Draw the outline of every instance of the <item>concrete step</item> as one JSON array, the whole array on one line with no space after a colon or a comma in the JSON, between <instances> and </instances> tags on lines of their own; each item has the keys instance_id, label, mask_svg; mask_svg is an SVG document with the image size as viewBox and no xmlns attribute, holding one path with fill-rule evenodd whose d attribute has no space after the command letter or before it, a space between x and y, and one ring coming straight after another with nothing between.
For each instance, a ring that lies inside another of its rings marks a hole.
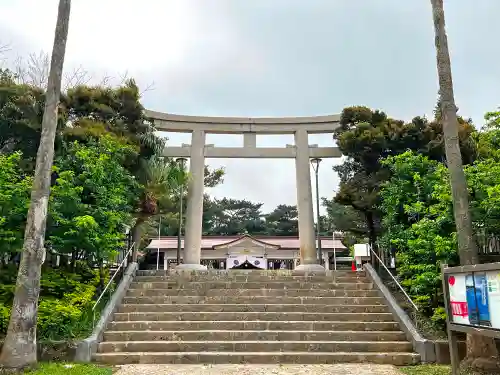
<instances>
[{"instance_id":1,"label":"concrete step","mask_svg":"<svg viewBox=\"0 0 500 375\"><path fill-rule=\"evenodd\" d=\"M341 305L385 305L384 299L378 296L368 297L327 297L309 296L301 297L279 296L249 296L245 295L235 296L217 296L124 296L122 304L285 304L289 305L308 304Z\"/></svg>"},{"instance_id":2,"label":"concrete step","mask_svg":"<svg viewBox=\"0 0 500 375\"><path fill-rule=\"evenodd\" d=\"M253 270L249 271L239 270L240 271L232 270L218 270L187 272L173 272L161 270L138 270L136 276L145 276L168 277L171 279L179 279L196 281L217 280L233 280L250 281L273 280L301 280L316 281L331 280L339 277L358 278L362 278L366 277L366 272L340 271L335 272L331 271L324 273L309 273L305 274L300 272L286 271L263 271Z\"/></svg>"},{"instance_id":3,"label":"concrete step","mask_svg":"<svg viewBox=\"0 0 500 375\"><path fill-rule=\"evenodd\" d=\"M203 276L195 275L191 275L187 277L175 276L144 276L138 275L135 277L135 281L140 282L173 282L177 283L196 282L212 282L217 283L234 282L239 283L244 282L283 283L294 282L303 283L307 282L322 283L370 283L371 281L367 278L363 276L352 274L354 275L332 276L317 276L313 277L287 276L282 277L259 275L240 275L229 277L223 277L219 275L207 275Z\"/></svg>"},{"instance_id":4,"label":"concrete step","mask_svg":"<svg viewBox=\"0 0 500 375\"><path fill-rule=\"evenodd\" d=\"M377 297L379 293L375 290L322 290L282 289L217 289L199 290L177 289L128 289L127 296L188 296L250 296L273 297L283 296L294 297L305 297L309 296L322 297Z\"/></svg>"},{"instance_id":5,"label":"concrete step","mask_svg":"<svg viewBox=\"0 0 500 375\"><path fill-rule=\"evenodd\" d=\"M238 331L222 330L218 331L208 330L203 331L108 331L104 333L104 341L194 341L198 340L205 341L260 341L330 341L406 341L406 335L401 331L320 331L316 332L306 331Z\"/></svg>"},{"instance_id":6,"label":"concrete step","mask_svg":"<svg viewBox=\"0 0 500 375\"><path fill-rule=\"evenodd\" d=\"M147 312L286 312L290 311L299 312L330 313L356 313L360 314L367 313L384 313L388 312L388 308L383 305L340 305L300 304L296 305L278 304L125 304L118 307L118 313Z\"/></svg>"},{"instance_id":7,"label":"concrete step","mask_svg":"<svg viewBox=\"0 0 500 375\"><path fill-rule=\"evenodd\" d=\"M225 352L267 352L286 351L291 352L295 351L304 352L385 352L389 351L396 352L411 352L413 346L408 342L401 341L391 342L351 341L132 341L130 342L104 342L99 344L99 352L103 353L108 352L193 352L214 351Z\"/></svg>"},{"instance_id":8,"label":"concrete step","mask_svg":"<svg viewBox=\"0 0 500 375\"><path fill-rule=\"evenodd\" d=\"M369 290L373 289L373 284L366 282L358 282L354 283L346 282L341 283L337 282L310 282L288 281L256 282L232 282L218 281L196 282L187 281L185 282L168 281L154 282L147 282L141 281L139 282L133 282L130 287L132 289L186 289L193 290L216 289L279 289L330 290L334 289L349 290Z\"/></svg>"},{"instance_id":9,"label":"concrete step","mask_svg":"<svg viewBox=\"0 0 500 375\"><path fill-rule=\"evenodd\" d=\"M356 321L379 322L390 322L394 320L392 313L365 313L361 314L351 313L315 313L293 312L152 312L148 313L140 312L135 312L131 313L114 313L114 321L215 321L306 321Z\"/></svg>"},{"instance_id":10,"label":"concrete step","mask_svg":"<svg viewBox=\"0 0 500 375\"><path fill-rule=\"evenodd\" d=\"M217 351L213 352L159 352L155 353L147 352L137 352L133 353L129 352L115 353L97 353L94 358L98 362L111 365L134 364L237 364L245 363L248 364L274 364L279 363L312 364L353 363L362 363L389 364L398 366L411 365L419 362L419 355L411 353L399 353L391 352L381 353L359 352L279 352L227 352L223 353Z\"/></svg>"},{"instance_id":11,"label":"concrete step","mask_svg":"<svg viewBox=\"0 0 500 375\"><path fill-rule=\"evenodd\" d=\"M168 331L176 330L180 331L209 330L240 330L263 331L267 330L276 331L374 331L396 331L400 330L399 323L387 321L377 322L355 321L175 321L114 321L109 323L108 328L109 331L138 331L142 330L157 331L165 330Z\"/></svg>"}]
</instances>

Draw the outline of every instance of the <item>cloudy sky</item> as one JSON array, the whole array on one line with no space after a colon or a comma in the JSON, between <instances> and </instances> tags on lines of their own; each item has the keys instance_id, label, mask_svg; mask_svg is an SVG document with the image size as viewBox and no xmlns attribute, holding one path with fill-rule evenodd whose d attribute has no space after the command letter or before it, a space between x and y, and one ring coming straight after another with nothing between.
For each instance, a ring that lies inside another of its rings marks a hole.
<instances>
[{"instance_id":1,"label":"cloudy sky","mask_svg":"<svg viewBox=\"0 0 500 375\"><path fill-rule=\"evenodd\" d=\"M153 83L153 88L144 93L143 104L149 109L177 114L231 116L307 116L339 113L344 106L363 105L382 109L395 118L409 119L416 115L431 114L435 103L437 87L432 20L429 0L103 0L73 0L70 30L65 68L68 72L81 65L97 80L104 76L118 77L127 71L144 89ZM500 68L498 47L500 0L445 0L448 33L452 56L456 99L462 115L473 118L481 126L483 113L500 105ZM264 203L264 210L268 211L278 204L296 204L294 160L234 160L209 160L208 164L214 167L224 166L227 171L224 184L212 190L212 194ZM0 0L0 42L11 46L8 59L43 50L51 52L58 0ZM320 195L331 197L338 184L338 178L331 168L337 160L323 162L320 172ZM283 146L294 141L292 136L258 137L258 146ZM240 136L209 135L207 141L218 146L242 144ZM330 135L310 136L310 142L325 146L334 144ZM189 135L168 134L170 145L189 143Z\"/></svg>"}]
</instances>

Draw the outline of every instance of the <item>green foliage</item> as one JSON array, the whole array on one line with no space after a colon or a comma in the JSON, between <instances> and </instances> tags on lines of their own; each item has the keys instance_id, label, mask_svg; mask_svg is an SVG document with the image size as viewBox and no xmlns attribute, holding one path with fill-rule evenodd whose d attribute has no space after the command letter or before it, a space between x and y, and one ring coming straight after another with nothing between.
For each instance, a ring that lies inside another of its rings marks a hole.
<instances>
[{"instance_id":1,"label":"green foliage","mask_svg":"<svg viewBox=\"0 0 500 375\"><path fill-rule=\"evenodd\" d=\"M458 264L457 245L449 178L446 166L423 155L409 152L386 158L381 163L391 171L391 179L382 187L380 209L384 216L383 225L385 232L381 239L381 243L386 249L396 249L398 274L409 293L420 307L422 312L437 324L444 325L445 316L441 286L440 267L443 263L452 266ZM493 154L484 152L488 148L494 151L497 128L488 128L477 135L480 141L479 158L472 164L466 166L465 171L469 187L471 215L476 238L481 246L486 246L489 239L500 237L500 167Z\"/></svg>"},{"instance_id":2,"label":"green foliage","mask_svg":"<svg viewBox=\"0 0 500 375\"><path fill-rule=\"evenodd\" d=\"M278 205L275 210L274 210L266 216L266 224L268 227L267 234L271 235L284 236L294 236L298 235L298 213L297 206L293 205Z\"/></svg>"},{"instance_id":3,"label":"green foliage","mask_svg":"<svg viewBox=\"0 0 500 375\"><path fill-rule=\"evenodd\" d=\"M20 151L26 157L35 157L39 145L41 125L44 107L44 91L39 88L27 85L17 84L13 72L3 70L0 75L0 153L6 153L16 151Z\"/></svg>"},{"instance_id":4,"label":"green foliage","mask_svg":"<svg viewBox=\"0 0 500 375\"><path fill-rule=\"evenodd\" d=\"M225 198L221 199L207 200L207 206L205 210L205 228L209 228L211 234L218 235L234 235L247 233L260 234L265 233L266 227L261 210L262 203L253 203L247 200L239 200Z\"/></svg>"},{"instance_id":5,"label":"green foliage","mask_svg":"<svg viewBox=\"0 0 500 375\"><path fill-rule=\"evenodd\" d=\"M441 119L437 117L433 122L421 117L416 117L409 123L389 118L384 112L363 107L348 107L343 110L340 121L340 126L335 134L338 146L346 158L343 164L339 165L334 168L340 175L340 188L335 198L336 202L342 205L352 207L365 222L364 227L371 242L375 244L377 238L381 232L381 220L383 213L379 212L380 197L379 193L382 186L390 177L387 166L380 163L386 157L399 155L408 150L423 154L434 160L443 161L445 158ZM471 140L475 130L470 122L459 117L461 149L464 160L468 163L475 159L476 152L475 143Z\"/></svg>"},{"instance_id":6,"label":"green foliage","mask_svg":"<svg viewBox=\"0 0 500 375\"><path fill-rule=\"evenodd\" d=\"M81 337L88 335L92 329L91 310L100 280L99 270L90 270L84 263L80 262L76 264L76 271L72 273L62 269L43 268L41 283L37 333L40 338L51 340L69 339ZM0 336L6 333L14 291L16 275L14 266L2 271L1 285L8 291L0 294Z\"/></svg>"},{"instance_id":7,"label":"green foliage","mask_svg":"<svg viewBox=\"0 0 500 375\"><path fill-rule=\"evenodd\" d=\"M44 268L40 282L40 299L38 311L38 324L37 333L40 338L51 340L71 339L88 335L92 328L91 311L98 286L101 280L98 270L90 270L85 263L77 262L74 272L69 272L63 269ZM0 336L6 333L14 292L16 278L15 267L10 267L2 271L0 280L5 292L0 295ZM106 282L109 277L106 272Z\"/></svg>"},{"instance_id":8,"label":"green foliage","mask_svg":"<svg viewBox=\"0 0 500 375\"><path fill-rule=\"evenodd\" d=\"M97 141L89 141L86 145L75 141L67 145L65 154L57 158L54 169L57 176L51 195L47 242L57 254L73 253L75 249L87 259L109 259L123 244L124 226L131 223L133 209L140 186L134 178L122 164L126 157L134 152L132 147L122 145L112 137L104 136Z\"/></svg>"},{"instance_id":9,"label":"green foliage","mask_svg":"<svg viewBox=\"0 0 500 375\"><path fill-rule=\"evenodd\" d=\"M391 179L382 187L380 208L384 215L383 224L386 231L381 239L383 247L396 250L398 275L402 283L424 315L432 317L437 324L443 324L441 310L443 302L440 273L441 263L452 265L457 263L457 248L453 218L448 172L445 166L422 155L406 152L399 155L387 158L381 163L388 167L392 175Z\"/></svg>"},{"instance_id":10,"label":"green foliage","mask_svg":"<svg viewBox=\"0 0 500 375\"><path fill-rule=\"evenodd\" d=\"M410 375L451 375L451 370L450 366L444 365L418 365L416 366L401 367L400 370L403 374Z\"/></svg>"},{"instance_id":11,"label":"green foliage","mask_svg":"<svg viewBox=\"0 0 500 375\"><path fill-rule=\"evenodd\" d=\"M326 208L327 214L325 218L325 223L322 223L323 228L330 228L333 232L333 230L342 232L344 235L343 243L348 246L358 243L365 242L369 235L365 216L359 211L355 210L352 206L339 204L333 199L322 198L324 208Z\"/></svg>"},{"instance_id":12,"label":"green foliage","mask_svg":"<svg viewBox=\"0 0 500 375\"><path fill-rule=\"evenodd\" d=\"M0 337L5 333L7 332L7 328L8 328L11 310L11 308L5 305L1 302L0 303Z\"/></svg>"},{"instance_id":13,"label":"green foliage","mask_svg":"<svg viewBox=\"0 0 500 375\"><path fill-rule=\"evenodd\" d=\"M111 368L109 368L97 365L83 364L47 363L41 364L38 369L26 373L26 375L111 375L113 372Z\"/></svg>"},{"instance_id":14,"label":"green foliage","mask_svg":"<svg viewBox=\"0 0 500 375\"><path fill-rule=\"evenodd\" d=\"M7 254L12 255L21 249L23 240L24 229L24 225L26 218L27 210L29 206L32 181L31 177L26 175L22 170L20 166L21 158L21 153L17 152L9 155L0 154L0 258Z\"/></svg>"}]
</instances>

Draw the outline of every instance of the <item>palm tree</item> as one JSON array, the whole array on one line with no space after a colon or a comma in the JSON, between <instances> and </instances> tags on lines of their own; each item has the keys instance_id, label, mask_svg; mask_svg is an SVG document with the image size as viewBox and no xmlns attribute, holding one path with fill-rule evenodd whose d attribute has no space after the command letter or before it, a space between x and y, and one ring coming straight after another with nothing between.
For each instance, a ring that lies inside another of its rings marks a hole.
<instances>
[{"instance_id":1,"label":"palm tree","mask_svg":"<svg viewBox=\"0 0 500 375\"><path fill-rule=\"evenodd\" d=\"M457 108L455 104L450 58L446 30L443 0L431 0L435 37L435 43L437 63L437 69L439 80L439 91L446 157L450 178L455 221L457 232L460 262L462 265L475 264L479 262L477 248L473 234L469 205L467 183L463 167L462 159L459 142L459 125L457 115ZM493 370L496 374L500 368L498 361L498 352L493 338L476 335L467 335L467 356L460 366L465 371L470 370L474 373L481 373L485 370Z\"/></svg>"},{"instance_id":2,"label":"palm tree","mask_svg":"<svg viewBox=\"0 0 500 375\"><path fill-rule=\"evenodd\" d=\"M47 88L44 114L42 121L42 132L36 160L36 165L31 196L31 202L27 217L23 249L17 279L12 311L7 334L0 357L0 362L4 367L17 370L37 364L37 344L36 335L38 304L40 286L41 266L45 259L45 250L44 245L48 203L50 192L51 173L54 155L54 143L57 125L58 110L61 91L61 83L68 33L71 4L71 0L60 0Z\"/></svg>"},{"instance_id":3,"label":"palm tree","mask_svg":"<svg viewBox=\"0 0 500 375\"><path fill-rule=\"evenodd\" d=\"M141 239L142 226L147 222L149 218L162 213L164 210L175 209L173 205L173 194L178 190L180 186L187 183L187 174L184 169L172 159L165 159L154 155L152 158L142 161L142 167L139 174L139 180L144 187L143 193L141 197L135 224L132 231L134 246L133 261L137 261L137 253Z\"/></svg>"}]
</instances>

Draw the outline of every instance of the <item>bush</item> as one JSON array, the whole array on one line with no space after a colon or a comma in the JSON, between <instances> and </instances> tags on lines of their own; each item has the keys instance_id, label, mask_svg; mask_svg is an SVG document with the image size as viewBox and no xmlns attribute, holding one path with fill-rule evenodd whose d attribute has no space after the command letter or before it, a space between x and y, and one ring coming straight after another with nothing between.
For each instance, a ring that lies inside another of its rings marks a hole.
<instances>
[{"instance_id":1,"label":"bush","mask_svg":"<svg viewBox=\"0 0 500 375\"><path fill-rule=\"evenodd\" d=\"M51 297L41 299L39 306L38 317L38 333L40 337L54 340L63 338L66 339L78 337L83 332L88 330L89 314L92 306L96 288L95 284L81 284L73 280L66 284L68 292L60 299ZM60 290L59 285L55 289Z\"/></svg>"},{"instance_id":2,"label":"bush","mask_svg":"<svg viewBox=\"0 0 500 375\"><path fill-rule=\"evenodd\" d=\"M27 373L26 375L112 375L112 369L96 365L84 364L66 364L48 363L46 364L41 364L38 369Z\"/></svg>"},{"instance_id":3,"label":"bush","mask_svg":"<svg viewBox=\"0 0 500 375\"><path fill-rule=\"evenodd\" d=\"M3 303L7 305L11 304L12 302L15 290L15 286L18 268L14 265L9 265L1 267L0 276L0 303Z\"/></svg>"},{"instance_id":4,"label":"bush","mask_svg":"<svg viewBox=\"0 0 500 375\"><path fill-rule=\"evenodd\" d=\"M6 333L8 328L10 316L10 308L0 303L0 336L5 333Z\"/></svg>"},{"instance_id":5,"label":"bush","mask_svg":"<svg viewBox=\"0 0 500 375\"><path fill-rule=\"evenodd\" d=\"M90 333L92 326L92 308L94 299L99 281L99 272L91 270L81 264L76 266L79 273L69 273L59 269L43 269L42 276L38 315L37 333L40 338L50 340L71 339L84 336ZM0 335L5 334L8 327L14 284L0 286L0 298L8 296L7 301L0 301ZM106 279L110 276L106 275Z\"/></svg>"}]
</instances>

